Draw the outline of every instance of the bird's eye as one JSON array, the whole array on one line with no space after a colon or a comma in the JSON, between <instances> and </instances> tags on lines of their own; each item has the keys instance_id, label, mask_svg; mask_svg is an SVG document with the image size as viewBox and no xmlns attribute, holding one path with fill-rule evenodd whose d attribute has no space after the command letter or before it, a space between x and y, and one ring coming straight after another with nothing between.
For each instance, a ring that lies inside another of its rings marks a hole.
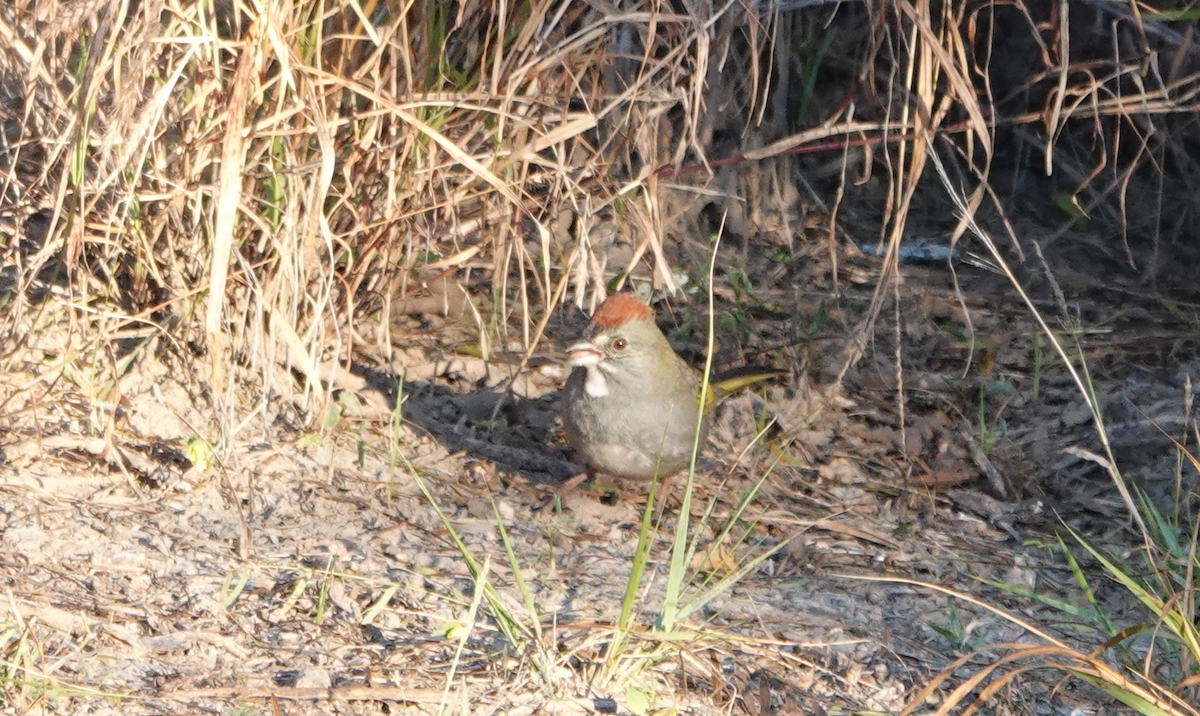
<instances>
[{"instance_id":1,"label":"bird's eye","mask_svg":"<svg viewBox=\"0 0 1200 716\"><path fill-rule=\"evenodd\" d=\"M612 343L612 347L616 350L620 351L625 349L628 345L627 340L622 338L616 338Z\"/></svg>"}]
</instances>

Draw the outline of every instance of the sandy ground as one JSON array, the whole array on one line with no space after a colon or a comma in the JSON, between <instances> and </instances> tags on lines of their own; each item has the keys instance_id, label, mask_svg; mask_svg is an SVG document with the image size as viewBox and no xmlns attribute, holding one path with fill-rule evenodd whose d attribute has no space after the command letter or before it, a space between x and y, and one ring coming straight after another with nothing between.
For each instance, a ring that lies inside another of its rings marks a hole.
<instances>
[{"instance_id":1,"label":"sandy ground","mask_svg":"<svg viewBox=\"0 0 1200 716\"><path fill-rule=\"evenodd\" d=\"M1085 643L1088 636L1052 613L986 582L1069 594L1069 574L1033 539L1047 524L1034 505L990 501L973 483L940 490L896 483L887 440L861 415L865 406L804 384L777 385L760 394L775 417L809 416L802 426L788 425L768 445L795 438L788 450L750 447L761 398L744 396L723 407L695 481L690 531L697 546L682 606L698 606L669 634L652 629L663 610L671 547L684 490L680 478L659 501L645 575L636 589L629 639L614 647L646 499L645 485L560 492L516 471L460 450L464 408L487 398L406 385L424 427L407 423L390 451L388 420L342 420L325 434L280 431L235 445L218 466L189 466L177 441L199 420L187 388L152 360L126 378L127 409L112 441L9 433L0 481L0 535L10 705L22 713L429 713L442 706L462 713L625 713L674 706L700 712L811 713L839 708L899 712L922 683L963 655L981 648L956 674L995 659L1005 644L1037 642L1028 632L974 605L909 583L856 578L909 578L951 587ZM1065 688L1051 698L1044 678L1019 679L995 698L1013 713L1067 713L1096 699ZM553 411L555 372L549 368L522 396ZM474 431L475 441L505 445L511 461L531 444ZM569 460L569 454L543 444L546 465ZM731 586L724 583L743 564L769 553ZM744 511L738 502L767 476ZM507 635L497 622L506 613L516 624ZM161 440L155 452L133 438ZM466 554L484 577L476 580Z\"/></svg>"}]
</instances>

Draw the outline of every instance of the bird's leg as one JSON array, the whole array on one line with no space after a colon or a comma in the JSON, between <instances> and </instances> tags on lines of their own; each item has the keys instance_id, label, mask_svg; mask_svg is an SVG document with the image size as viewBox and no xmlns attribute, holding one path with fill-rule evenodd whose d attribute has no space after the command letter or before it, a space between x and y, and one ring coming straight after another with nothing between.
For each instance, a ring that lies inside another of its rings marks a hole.
<instances>
[{"instance_id":1,"label":"bird's leg","mask_svg":"<svg viewBox=\"0 0 1200 716\"><path fill-rule=\"evenodd\" d=\"M595 470L589 466L585 471L575 476L552 488L553 492L562 493L569 492L575 489L585 482L592 480L595 476Z\"/></svg>"}]
</instances>

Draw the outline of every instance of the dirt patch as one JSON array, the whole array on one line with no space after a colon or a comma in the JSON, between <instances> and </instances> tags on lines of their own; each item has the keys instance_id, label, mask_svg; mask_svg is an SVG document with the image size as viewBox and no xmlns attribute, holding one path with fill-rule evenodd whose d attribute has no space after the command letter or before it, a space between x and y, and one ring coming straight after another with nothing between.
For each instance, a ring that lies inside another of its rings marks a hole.
<instances>
[{"instance_id":1,"label":"dirt patch","mask_svg":"<svg viewBox=\"0 0 1200 716\"><path fill-rule=\"evenodd\" d=\"M286 713L431 711L443 702L490 713L593 712L614 703L620 712L669 705L706 711L735 703L752 713L808 713L839 708L898 712L922 682L975 648L1031 641L1030 634L978 607L909 584L861 581L844 575L899 575L953 587L1087 643L1088 633L986 582L1070 593L1069 579L1048 552L1017 541L1047 527L1046 516L1019 508L1029 492L986 502L987 482L965 441L970 423L954 390L934 390L949 372L932 357L961 349L937 330L909 331L905 350L920 347L927 359L908 369L909 427L896 429L894 387L868 382L894 375L875 351L839 393L799 377L722 405L696 483L692 522L703 556L694 562L692 596L709 590L738 563L785 545L690 618L672 659L662 659L653 625L663 607L669 551L683 490L677 483L657 509L646 577L638 587L631 637L623 650L610 654L633 562L646 488L625 485L615 501L588 491L555 492L533 477L546 465L570 466L570 455L553 444L555 363L527 370L512 403L501 401L511 370L480 371L480 362L453 362L402 388L412 412L393 449L387 419L353 420L347 415L325 435L270 431L233 449L222 465L203 470L162 459L152 477L100 444L49 446L34 433L9 432L0 505L7 616L26 637L10 647L15 699L56 712L187 713L267 708L267 697ZM128 380L126 421L107 446L154 440L176 445L196 419L184 389L155 374L138 393L136 370ZM1047 684L1035 678L1012 686L1004 698L1020 714L1050 709ZM483 604L472 619L479 584L446 525L485 573L501 609ZM779 421L766 442L749 447L754 431L773 415ZM498 627L501 613L516 615L521 637L515 640ZM810 361L833 340L817 338L796 354ZM769 468L769 475L744 513L737 505ZM512 569L518 564L537 618L531 617ZM395 394L369 396L384 416ZM932 493L924 478L957 476ZM735 538L717 541L723 527L733 521ZM995 656L985 648L966 667ZM733 341L744 354L759 345ZM515 555L508 559L500 524Z\"/></svg>"},{"instance_id":2,"label":"dirt patch","mask_svg":"<svg viewBox=\"0 0 1200 716\"><path fill-rule=\"evenodd\" d=\"M839 708L896 712L944 668L961 680L1037 636L983 606L1000 608L1087 652L1105 640L1093 628L1014 594L1034 590L1072 603L1082 599L1053 537L1063 522L1116 553L1138 544L1108 473L1091 406L1107 421L1114 456L1155 504L1191 509L1195 479L1166 434L1187 445L1196 344L1187 303L1116 282L1097 285L1078 261L1057 281L1060 256L1021 277L1068 353L1065 363L1003 279L973 263L922 260L901 264L901 291L869 322L881 259L808 235L791 243L755 233L722 242L715 275L717 367L760 362L787 369L788 377L720 405L694 484L689 533L696 546L683 605L704 601L673 634L658 631L684 490L678 479L657 495L645 575L626 602L649 487L630 484L561 492L554 488L581 469L558 435L556 394L565 376L556 347L578 334L581 312L571 305L550 318L548 341L527 361L518 340L496 342L483 360L475 305L414 296L394 311L390 356L363 349L322 408L323 431L299 432L305 407L271 396L218 462L196 439L219 434L208 393L184 381L177 341L139 351L118 382L76 371L71 386L30 390L67 350L31 327L23 374L8 375L0 518L5 614L14 626L7 648L13 703L55 712L185 713L271 708L293 713L466 710L510 713L741 709L750 713L811 713ZM709 323L701 284L711 245L683 239L670 245L685 291L654 306L661 326L684 357L700 363ZM1064 704L1105 703L1098 693L1052 692L1060 673L1031 671L990 697L1016 713L1048 713ZM1100 582L1093 586L1109 617L1130 625L1142 619L1127 595ZM1087 367L1087 400L1066 368ZM634 605L628 633L617 629L626 603ZM727 588L739 566L770 552ZM646 289L650 277L639 270L630 285ZM969 602L910 580L955 590ZM483 280L463 296L488 293Z\"/></svg>"}]
</instances>

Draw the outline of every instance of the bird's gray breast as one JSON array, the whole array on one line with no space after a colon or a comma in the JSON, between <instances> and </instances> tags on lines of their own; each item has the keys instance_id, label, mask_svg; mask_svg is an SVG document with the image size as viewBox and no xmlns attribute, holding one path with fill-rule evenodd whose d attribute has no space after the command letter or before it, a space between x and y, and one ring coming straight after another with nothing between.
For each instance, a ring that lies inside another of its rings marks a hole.
<instances>
[{"instance_id":1,"label":"bird's gray breast","mask_svg":"<svg viewBox=\"0 0 1200 716\"><path fill-rule=\"evenodd\" d=\"M685 466L690 457L696 425L698 405L692 395L680 400L670 400L662 394L661 386L648 385L643 379L616 381L605 375L604 391L589 390L589 371L600 371L595 367L577 367L572 371L564 388L562 416L568 439L589 464L602 470L632 477L649 477L659 470L665 473L673 472Z\"/></svg>"}]
</instances>

